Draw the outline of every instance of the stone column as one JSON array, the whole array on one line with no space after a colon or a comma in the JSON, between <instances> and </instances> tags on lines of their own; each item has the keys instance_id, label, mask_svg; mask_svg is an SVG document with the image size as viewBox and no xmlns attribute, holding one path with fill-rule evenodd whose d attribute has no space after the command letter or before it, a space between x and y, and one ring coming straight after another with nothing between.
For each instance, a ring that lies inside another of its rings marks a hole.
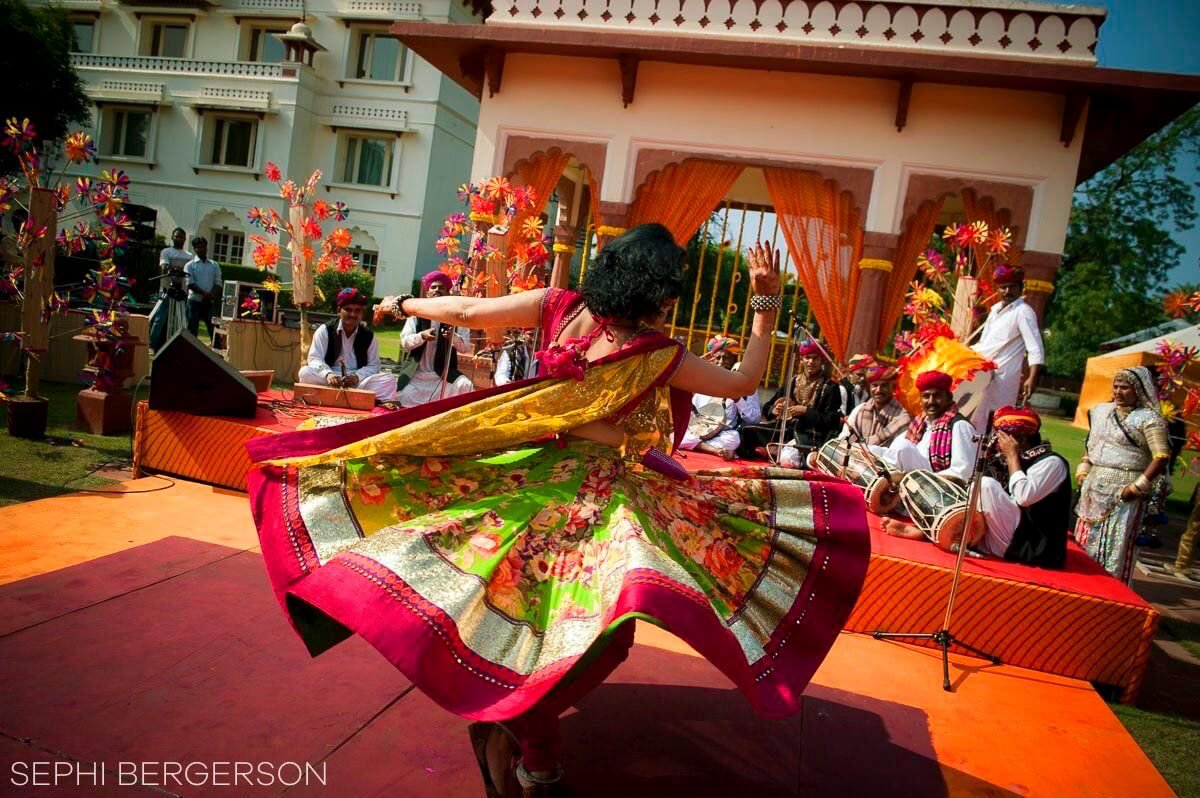
<instances>
[{"instance_id":1,"label":"stone column","mask_svg":"<svg viewBox=\"0 0 1200 798\"><path fill-rule=\"evenodd\" d=\"M1020 263L1025 273L1025 288L1024 299L1037 313L1039 327L1044 324L1045 309L1054 287L1054 281L1062 258L1060 254L1031 251L1025 251Z\"/></svg>"},{"instance_id":2,"label":"stone column","mask_svg":"<svg viewBox=\"0 0 1200 798\"><path fill-rule=\"evenodd\" d=\"M554 227L553 236L553 265L548 286L565 289L569 287L571 261L576 248L576 243L578 232L576 228L564 225Z\"/></svg>"},{"instance_id":3,"label":"stone column","mask_svg":"<svg viewBox=\"0 0 1200 798\"><path fill-rule=\"evenodd\" d=\"M850 309L853 315L846 356L848 358L856 354L876 354L884 293L893 265L894 252L899 238L896 234L873 232L869 231L864 234L863 256L858 265L860 270L858 295L855 307Z\"/></svg>"}]
</instances>

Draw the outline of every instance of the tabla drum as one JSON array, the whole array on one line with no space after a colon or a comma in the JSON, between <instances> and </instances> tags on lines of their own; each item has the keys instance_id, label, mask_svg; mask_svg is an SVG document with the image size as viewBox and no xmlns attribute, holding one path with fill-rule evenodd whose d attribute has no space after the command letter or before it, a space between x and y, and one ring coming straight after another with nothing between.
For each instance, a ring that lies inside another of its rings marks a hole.
<instances>
[{"instance_id":1,"label":"tabla drum","mask_svg":"<svg viewBox=\"0 0 1200 798\"><path fill-rule=\"evenodd\" d=\"M919 470L906 473L899 485L899 496L915 525L938 547L949 552L956 551L966 522L968 494L966 488L956 482L929 471ZM984 531L984 517L977 511L974 517L968 545L974 545L982 538Z\"/></svg>"},{"instance_id":2,"label":"tabla drum","mask_svg":"<svg viewBox=\"0 0 1200 798\"><path fill-rule=\"evenodd\" d=\"M688 425L688 432L703 442L708 440L725 430L727 426L724 402L709 402L693 413Z\"/></svg>"},{"instance_id":3,"label":"tabla drum","mask_svg":"<svg viewBox=\"0 0 1200 798\"><path fill-rule=\"evenodd\" d=\"M893 509L900 500L887 475L887 471L883 464L860 446L851 445L847 439L835 438L825 443L816 451L809 454L807 460L809 468L837 477L845 479L863 491L869 511L884 516Z\"/></svg>"}]
</instances>

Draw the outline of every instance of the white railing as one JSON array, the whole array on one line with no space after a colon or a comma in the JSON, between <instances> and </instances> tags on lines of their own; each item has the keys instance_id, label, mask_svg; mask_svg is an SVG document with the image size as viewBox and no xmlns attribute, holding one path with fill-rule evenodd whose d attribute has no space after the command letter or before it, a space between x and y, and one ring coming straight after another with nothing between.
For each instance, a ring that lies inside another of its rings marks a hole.
<instances>
[{"instance_id":1,"label":"white railing","mask_svg":"<svg viewBox=\"0 0 1200 798\"><path fill-rule=\"evenodd\" d=\"M83 69L115 70L141 72L262 78L284 78L286 73L282 64L235 61L211 61L143 56L127 56L92 54L72 54L72 62L76 68Z\"/></svg>"},{"instance_id":2,"label":"white railing","mask_svg":"<svg viewBox=\"0 0 1200 798\"><path fill-rule=\"evenodd\" d=\"M408 0L338 0L337 5L339 14L343 16L352 16L398 18L419 18L421 14L421 3Z\"/></svg>"},{"instance_id":3,"label":"white railing","mask_svg":"<svg viewBox=\"0 0 1200 798\"><path fill-rule=\"evenodd\" d=\"M725 37L850 46L865 46L943 52L1095 61L1094 52L1105 9L1078 5L1058 6L1014 0L979 0L958 2L931 0L893 0L834 3L824 0L759 0L707 0L672 0L495 0L495 10L487 24L556 26L644 32L700 34Z\"/></svg>"},{"instance_id":4,"label":"white railing","mask_svg":"<svg viewBox=\"0 0 1200 798\"><path fill-rule=\"evenodd\" d=\"M223 9L230 11L293 13L300 14L303 10L302 0L235 0L235 2L222 6Z\"/></svg>"}]
</instances>

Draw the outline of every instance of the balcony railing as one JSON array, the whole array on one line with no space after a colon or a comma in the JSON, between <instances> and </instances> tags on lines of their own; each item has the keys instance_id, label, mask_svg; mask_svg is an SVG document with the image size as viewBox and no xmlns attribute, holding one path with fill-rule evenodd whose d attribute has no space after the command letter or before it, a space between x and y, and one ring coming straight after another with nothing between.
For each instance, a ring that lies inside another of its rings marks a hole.
<instances>
[{"instance_id":1,"label":"balcony railing","mask_svg":"<svg viewBox=\"0 0 1200 798\"><path fill-rule=\"evenodd\" d=\"M127 56L92 54L72 54L72 61L75 67L81 69L114 70L135 72L280 79L295 78L298 73L296 66L289 64L230 61L214 61L144 56Z\"/></svg>"},{"instance_id":2,"label":"balcony railing","mask_svg":"<svg viewBox=\"0 0 1200 798\"><path fill-rule=\"evenodd\" d=\"M838 46L866 46L940 52L1095 61L1094 52L1105 9L1078 5L1059 6L1013 0L866 0L836 3L825 0L717 0L695 0L494 0L495 9L487 24L554 26L639 32L699 34L730 38L800 42Z\"/></svg>"}]
</instances>

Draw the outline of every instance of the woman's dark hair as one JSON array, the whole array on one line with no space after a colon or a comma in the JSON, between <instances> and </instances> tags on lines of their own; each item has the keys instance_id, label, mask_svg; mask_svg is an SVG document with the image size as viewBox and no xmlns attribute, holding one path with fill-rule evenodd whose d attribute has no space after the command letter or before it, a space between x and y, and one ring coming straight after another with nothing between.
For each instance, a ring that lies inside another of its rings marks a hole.
<instances>
[{"instance_id":1,"label":"woman's dark hair","mask_svg":"<svg viewBox=\"0 0 1200 798\"><path fill-rule=\"evenodd\" d=\"M686 251L676 243L670 231L661 224L651 223L637 226L609 242L602 250L588 269L581 290L587 308L596 317L637 323L656 317L661 311L663 304L680 296L683 288L683 261Z\"/></svg>"}]
</instances>

